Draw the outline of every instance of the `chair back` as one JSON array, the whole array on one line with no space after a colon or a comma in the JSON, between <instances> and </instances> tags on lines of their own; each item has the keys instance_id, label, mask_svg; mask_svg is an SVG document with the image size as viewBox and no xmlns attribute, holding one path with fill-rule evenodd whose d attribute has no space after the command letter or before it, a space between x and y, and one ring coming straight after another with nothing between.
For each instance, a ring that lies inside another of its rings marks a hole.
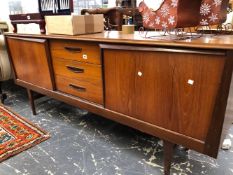
<instances>
[{"instance_id":1,"label":"chair back","mask_svg":"<svg viewBox=\"0 0 233 175\"><path fill-rule=\"evenodd\" d=\"M142 1L139 5L139 11L141 14L143 18L143 25L145 28L152 29L171 29L178 28L191 27L199 25L200 15L200 8L202 1L203 0L164 0L164 2L163 2L158 10L154 11L148 7L144 1Z\"/></svg>"},{"instance_id":2,"label":"chair back","mask_svg":"<svg viewBox=\"0 0 233 175\"><path fill-rule=\"evenodd\" d=\"M220 24L226 21L227 13L227 9L229 2L229 0L203 0L200 9L200 16L201 14L200 24L201 26L216 25Z\"/></svg>"}]
</instances>

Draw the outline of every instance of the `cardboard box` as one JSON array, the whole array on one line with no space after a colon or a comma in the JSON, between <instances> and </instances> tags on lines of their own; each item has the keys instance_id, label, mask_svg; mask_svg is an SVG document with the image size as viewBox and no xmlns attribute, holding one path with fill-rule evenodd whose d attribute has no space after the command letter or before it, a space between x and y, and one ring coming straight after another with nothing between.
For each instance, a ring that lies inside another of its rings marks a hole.
<instances>
[{"instance_id":1,"label":"cardboard box","mask_svg":"<svg viewBox=\"0 0 233 175\"><path fill-rule=\"evenodd\" d=\"M61 34L72 35L85 34L103 32L104 30L104 19L102 14L94 15L79 15L71 14L73 15L69 15L49 16L45 16L46 23L47 33L54 34Z\"/></svg>"},{"instance_id":2,"label":"cardboard box","mask_svg":"<svg viewBox=\"0 0 233 175\"><path fill-rule=\"evenodd\" d=\"M8 26L6 22L0 21L0 30L8 30Z\"/></svg>"}]
</instances>

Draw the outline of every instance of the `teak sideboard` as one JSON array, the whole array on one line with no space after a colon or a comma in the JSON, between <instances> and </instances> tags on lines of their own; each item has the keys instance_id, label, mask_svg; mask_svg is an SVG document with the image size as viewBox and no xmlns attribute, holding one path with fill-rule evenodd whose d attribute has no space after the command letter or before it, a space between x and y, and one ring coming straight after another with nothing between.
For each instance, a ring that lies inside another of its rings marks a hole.
<instances>
[{"instance_id":1,"label":"teak sideboard","mask_svg":"<svg viewBox=\"0 0 233 175\"><path fill-rule=\"evenodd\" d=\"M33 97L33 92L37 92L89 111L160 138L164 140L164 174L169 174L174 144L178 144L216 158L226 122L224 122L226 108L233 67L233 36L225 35L213 36L206 35L197 39L177 40L147 39L137 33L130 35L124 35L119 32L112 31L96 34L76 36L52 35L35 35L6 33L5 37L15 77L15 83L27 89L33 113L36 114Z\"/></svg>"}]
</instances>

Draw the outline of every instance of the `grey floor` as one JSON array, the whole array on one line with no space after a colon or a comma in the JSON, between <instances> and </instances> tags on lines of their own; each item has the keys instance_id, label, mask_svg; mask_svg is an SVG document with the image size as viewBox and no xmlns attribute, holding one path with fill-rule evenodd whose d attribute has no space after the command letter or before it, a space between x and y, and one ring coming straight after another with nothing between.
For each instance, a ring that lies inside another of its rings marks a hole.
<instances>
[{"instance_id":1,"label":"grey floor","mask_svg":"<svg viewBox=\"0 0 233 175\"><path fill-rule=\"evenodd\" d=\"M8 96L5 105L21 115L27 118L52 134L50 139L5 161L0 164L0 175L161 175L163 172L163 153L162 144L159 139L130 128L111 121L55 100L51 99L42 99L37 102L37 107L38 115L33 116L29 107L26 92L24 89L15 85L10 81L4 84L4 89ZM218 159L216 160L193 151L182 151L177 149L175 153L171 174L176 175L194 174L197 175L205 174L210 175L229 175L233 174L233 149L226 151L220 150ZM227 137L233 141L233 126Z\"/></svg>"}]
</instances>

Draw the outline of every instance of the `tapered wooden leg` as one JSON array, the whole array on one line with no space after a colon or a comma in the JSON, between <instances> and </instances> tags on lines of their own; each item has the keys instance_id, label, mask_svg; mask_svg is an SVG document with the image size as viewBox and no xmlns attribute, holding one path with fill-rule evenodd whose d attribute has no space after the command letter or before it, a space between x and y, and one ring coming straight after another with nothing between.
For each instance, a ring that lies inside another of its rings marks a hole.
<instances>
[{"instance_id":1,"label":"tapered wooden leg","mask_svg":"<svg viewBox=\"0 0 233 175\"><path fill-rule=\"evenodd\" d=\"M36 115L35 105L34 100L35 100L33 95L33 91L29 89L27 89L27 90L29 101L33 115Z\"/></svg>"},{"instance_id":2,"label":"tapered wooden leg","mask_svg":"<svg viewBox=\"0 0 233 175\"><path fill-rule=\"evenodd\" d=\"M0 80L0 94L4 93L2 91L2 82Z\"/></svg>"},{"instance_id":3,"label":"tapered wooden leg","mask_svg":"<svg viewBox=\"0 0 233 175\"><path fill-rule=\"evenodd\" d=\"M172 162L173 153L175 145L175 144L172 143L164 140L164 145L163 143L164 147L163 145L164 149L164 175L170 175L171 162Z\"/></svg>"},{"instance_id":4,"label":"tapered wooden leg","mask_svg":"<svg viewBox=\"0 0 233 175\"><path fill-rule=\"evenodd\" d=\"M3 94L2 87L2 82L0 80L0 99L2 104L4 104L4 102L7 97L7 96L4 92Z\"/></svg>"}]
</instances>

